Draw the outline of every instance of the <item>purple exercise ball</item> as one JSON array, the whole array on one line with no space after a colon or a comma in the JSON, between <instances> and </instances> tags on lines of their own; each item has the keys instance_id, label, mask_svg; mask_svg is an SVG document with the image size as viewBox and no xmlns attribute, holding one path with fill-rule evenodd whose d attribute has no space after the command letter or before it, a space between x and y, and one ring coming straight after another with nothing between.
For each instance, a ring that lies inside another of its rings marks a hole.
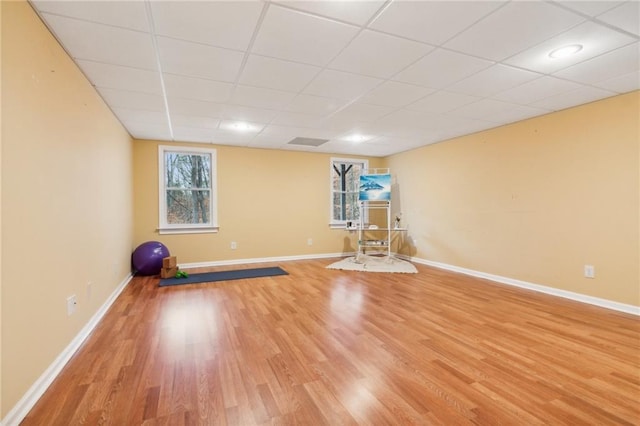
<instances>
[{"instance_id":1,"label":"purple exercise ball","mask_svg":"<svg viewBox=\"0 0 640 426\"><path fill-rule=\"evenodd\" d=\"M160 242L156 241L149 241L139 245L134 251L132 255L132 263L134 270L141 275L155 275L159 274L163 263L163 258L170 256L168 248Z\"/></svg>"}]
</instances>

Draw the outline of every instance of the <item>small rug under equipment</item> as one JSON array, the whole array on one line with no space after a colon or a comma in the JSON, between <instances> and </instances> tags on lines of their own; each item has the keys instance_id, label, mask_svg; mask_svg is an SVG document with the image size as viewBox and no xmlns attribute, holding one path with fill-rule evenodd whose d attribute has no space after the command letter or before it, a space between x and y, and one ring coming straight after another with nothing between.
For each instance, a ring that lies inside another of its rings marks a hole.
<instances>
[{"instance_id":1,"label":"small rug under equipment","mask_svg":"<svg viewBox=\"0 0 640 426\"><path fill-rule=\"evenodd\" d=\"M246 269L223 271L204 273L190 274L188 278L172 278L160 279L159 287L188 284L223 281L232 280L283 275L287 275L289 273L279 267L266 267L262 268Z\"/></svg>"},{"instance_id":2,"label":"small rug under equipment","mask_svg":"<svg viewBox=\"0 0 640 426\"><path fill-rule=\"evenodd\" d=\"M402 260L392 256L386 256L382 257L359 254L358 256L345 258L328 266L327 269L335 269L355 271L370 272L395 273L416 273L418 272L414 265L409 262Z\"/></svg>"}]
</instances>

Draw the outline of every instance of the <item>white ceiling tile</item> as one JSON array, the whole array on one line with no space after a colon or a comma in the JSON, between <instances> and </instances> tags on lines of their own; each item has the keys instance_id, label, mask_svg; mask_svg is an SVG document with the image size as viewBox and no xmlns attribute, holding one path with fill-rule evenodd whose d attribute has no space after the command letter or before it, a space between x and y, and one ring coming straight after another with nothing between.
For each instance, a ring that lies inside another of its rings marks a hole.
<instances>
[{"instance_id":1,"label":"white ceiling tile","mask_svg":"<svg viewBox=\"0 0 640 426\"><path fill-rule=\"evenodd\" d=\"M556 3L561 4L566 7L580 12L593 17L598 15L608 10L613 8L622 3L622 1L611 1L613 0L596 1L592 0L582 1L569 0L569 1L563 0L565 1L556 1Z\"/></svg>"},{"instance_id":2,"label":"white ceiling tile","mask_svg":"<svg viewBox=\"0 0 640 426\"><path fill-rule=\"evenodd\" d=\"M222 145L241 146L247 146L255 136L256 134L252 132L239 132L216 129L184 126L174 127L174 136L175 140L180 141L198 142L203 143Z\"/></svg>"},{"instance_id":3,"label":"white ceiling tile","mask_svg":"<svg viewBox=\"0 0 640 426\"><path fill-rule=\"evenodd\" d=\"M278 114L276 118L272 122L272 124L286 126L309 127L317 128L322 126L326 116L318 115L304 114L284 111Z\"/></svg>"},{"instance_id":4,"label":"white ceiling tile","mask_svg":"<svg viewBox=\"0 0 640 426\"><path fill-rule=\"evenodd\" d=\"M439 91L405 107L406 109L416 111L423 113L444 113L476 101L480 99L478 97L443 91Z\"/></svg>"},{"instance_id":5,"label":"white ceiling tile","mask_svg":"<svg viewBox=\"0 0 640 426\"><path fill-rule=\"evenodd\" d=\"M31 2L42 12L49 12L53 14L65 16L108 25L116 26L145 32L149 31L149 26L146 13L144 0L126 1L38 1Z\"/></svg>"},{"instance_id":6,"label":"white ceiling tile","mask_svg":"<svg viewBox=\"0 0 640 426\"><path fill-rule=\"evenodd\" d=\"M316 65L324 66L343 49L350 40L356 35L358 28L353 26L332 21L276 6L271 4L252 48L253 53Z\"/></svg>"},{"instance_id":7,"label":"white ceiling tile","mask_svg":"<svg viewBox=\"0 0 640 426\"><path fill-rule=\"evenodd\" d=\"M616 95L614 92L587 86L583 86L568 92L567 92L551 96L531 104L531 106L555 111L564 109Z\"/></svg>"},{"instance_id":8,"label":"white ceiling tile","mask_svg":"<svg viewBox=\"0 0 640 426\"><path fill-rule=\"evenodd\" d=\"M442 49L437 49L394 77L395 80L416 84L433 88L444 88L462 79L491 66L493 62L476 58L458 53Z\"/></svg>"},{"instance_id":9,"label":"white ceiling tile","mask_svg":"<svg viewBox=\"0 0 640 426\"><path fill-rule=\"evenodd\" d=\"M248 46L264 4L264 3L256 1L151 1L156 34L187 40L199 42L215 46L241 50L245 50Z\"/></svg>"},{"instance_id":10,"label":"white ceiling tile","mask_svg":"<svg viewBox=\"0 0 640 426\"><path fill-rule=\"evenodd\" d=\"M424 122L434 115L403 109L392 113L375 122L373 129L374 133L384 135L412 138L425 136Z\"/></svg>"},{"instance_id":11,"label":"white ceiling tile","mask_svg":"<svg viewBox=\"0 0 640 426\"><path fill-rule=\"evenodd\" d=\"M161 94L162 90L159 73L156 71L152 71L114 65L97 62L81 60L77 60L76 62L94 86L99 87L142 92L146 93Z\"/></svg>"},{"instance_id":12,"label":"white ceiling tile","mask_svg":"<svg viewBox=\"0 0 640 426\"><path fill-rule=\"evenodd\" d=\"M633 38L629 36L592 22L586 22L517 55L508 59L504 63L544 73L551 73L589 59L614 49L633 42ZM552 58L548 54L555 49L574 44L579 44L583 46L582 50L572 55L561 58Z\"/></svg>"},{"instance_id":13,"label":"white ceiling tile","mask_svg":"<svg viewBox=\"0 0 640 426\"><path fill-rule=\"evenodd\" d=\"M371 28L417 40L435 45L439 45L499 7L505 2L480 1L394 1L385 10L370 26Z\"/></svg>"},{"instance_id":14,"label":"white ceiling tile","mask_svg":"<svg viewBox=\"0 0 640 426\"><path fill-rule=\"evenodd\" d=\"M165 107L163 97L159 95L137 92L105 88L99 88L98 91L110 107L115 108L122 108L165 112Z\"/></svg>"},{"instance_id":15,"label":"white ceiling tile","mask_svg":"<svg viewBox=\"0 0 640 426\"><path fill-rule=\"evenodd\" d=\"M213 129L217 128L220 122L219 119L206 116L189 115L175 114L171 114L171 121L173 128L182 127L191 127L209 129Z\"/></svg>"},{"instance_id":16,"label":"white ceiling tile","mask_svg":"<svg viewBox=\"0 0 640 426\"><path fill-rule=\"evenodd\" d=\"M502 60L539 43L585 20L585 18L564 9L553 4L535 1L517 1L509 3L461 34L445 44L446 47L466 53L498 61Z\"/></svg>"},{"instance_id":17,"label":"white ceiling tile","mask_svg":"<svg viewBox=\"0 0 640 426\"><path fill-rule=\"evenodd\" d=\"M332 70L325 70L320 73L304 91L305 94L316 95L348 100L356 98L362 95L374 87L382 82L382 80L375 78L338 71Z\"/></svg>"},{"instance_id":18,"label":"white ceiling tile","mask_svg":"<svg viewBox=\"0 0 640 426\"><path fill-rule=\"evenodd\" d=\"M289 141L285 141L284 138L271 134L267 134L263 132L255 136L249 144L248 146L253 148L262 149L286 149L286 146L283 146Z\"/></svg>"},{"instance_id":19,"label":"white ceiling tile","mask_svg":"<svg viewBox=\"0 0 640 426\"><path fill-rule=\"evenodd\" d=\"M251 55L248 59L239 82L245 85L254 86L296 92L301 90L317 75L321 68L314 66L271 58L255 55Z\"/></svg>"},{"instance_id":20,"label":"white ceiling tile","mask_svg":"<svg viewBox=\"0 0 640 426\"><path fill-rule=\"evenodd\" d=\"M456 137L640 88L640 71L637 36L638 26L638 2L466 1L272 1L90 2L31 2L130 134L137 138L376 156L383 156ZM536 64L535 57L573 39L590 40L581 53L561 65L567 68ZM317 137L331 140L319 148L286 145L294 137ZM147 11L151 11L163 74L159 74ZM373 137L365 143L348 143L341 139L355 132ZM240 121L251 124L259 133L228 130ZM165 85L170 119L166 115L161 80Z\"/></svg>"},{"instance_id":21,"label":"white ceiling tile","mask_svg":"<svg viewBox=\"0 0 640 426\"><path fill-rule=\"evenodd\" d=\"M636 42L608 53L559 71L554 75L564 78L584 83L596 83L634 72L640 69L640 43Z\"/></svg>"},{"instance_id":22,"label":"white ceiling tile","mask_svg":"<svg viewBox=\"0 0 640 426\"><path fill-rule=\"evenodd\" d=\"M361 33L329 64L330 68L382 78L389 78L433 49L433 47L420 43L372 31L365 30Z\"/></svg>"},{"instance_id":23,"label":"white ceiling tile","mask_svg":"<svg viewBox=\"0 0 640 426\"><path fill-rule=\"evenodd\" d=\"M423 114L423 118L420 120L419 125L421 128L430 133L440 132L447 129L452 126L455 127L460 123L465 121L471 119L470 117L460 117L454 116L450 114Z\"/></svg>"},{"instance_id":24,"label":"white ceiling tile","mask_svg":"<svg viewBox=\"0 0 640 426\"><path fill-rule=\"evenodd\" d=\"M151 111L116 107L111 109L118 118L119 118L121 122L136 122L140 124L150 124L167 125L167 114L163 111Z\"/></svg>"},{"instance_id":25,"label":"white ceiling tile","mask_svg":"<svg viewBox=\"0 0 640 426\"><path fill-rule=\"evenodd\" d=\"M94 23L48 14L44 14L47 23L70 55L75 59L82 59L151 70L157 69L151 36L147 33Z\"/></svg>"},{"instance_id":26,"label":"white ceiling tile","mask_svg":"<svg viewBox=\"0 0 640 426\"><path fill-rule=\"evenodd\" d=\"M633 0L625 3L603 14L598 16L598 19L612 25L634 34L640 37L640 2Z\"/></svg>"},{"instance_id":27,"label":"white ceiling tile","mask_svg":"<svg viewBox=\"0 0 640 426\"><path fill-rule=\"evenodd\" d=\"M387 81L374 89L368 94L361 99L361 102L369 104L396 107L402 107L423 97L433 92L433 89L429 89L424 87L392 81Z\"/></svg>"},{"instance_id":28,"label":"white ceiling tile","mask_svg":"<svg viewBox=\"0 0 640 426\"><path fill-rule=\"evenodd\" d=\"M381 136L377 134L377 129L374 123L368 122L370 123L361 122L363 123L356 123L352 122L349 126L344 126L344 129L333 129L341 132L334 137L333 140L349 141L356 143L366 142L368 143L372 140ZM353 140L354 135L359 135L365 139L358 141Z\"/></svg>"},{"instance_id":29,"label":"white ceiling tile","mask_svg":"<svg viewBox=\"0 0 640 426\"><path fill-rule=\"evenodd\" d=\"M385 106L373 105L357 102L356 102L339 111L331 117L339 117L344 120L362 122L369 122L377 120L377 119L394 111L394 108Z\"/></svg>"},{"instance_id":30,"label":"white ceiling tile","mask_svg":"<svg viewBox=\"0 0 640 426\"><path fill-rule=\"evenodd\" d=\"M461 137L478 132L487 130L493 128L500 126L495 123L485 121L468 119L466 126L457 125L444 129L440 129L428 133L427 141L430 143L435 143L444 141L459 137Z\"/></svg>"},{"instance_id":31,"label":"white ceiling tile","mask_svg":"<svg viewBox=\"0 0 640 426\"><path fill-rule=\"evenodd\" d=\"M542 77L505 91L498 93L492 97L495 99L522 105L526 105L553 95L565 92L581 87L578 83L549 76Z\"/></svg>"},{"instance_id":32,"label":"white ceiling tile","mask_svg":"<svg viewBox=\"0 0 640 426\"><path fill-rule=\"evenodd\" d=\"M227 105L223 115L226 119L249 122L260 123L268 123L275 118L278 112L274 110L265 109L236 105Z\"/></svg>"},{"instance_id":33,"label":"white ceiling tile","mask_svg":"<svg viewBox=\"0 0 640 426\"><path fill-rule=\"evenodd\" d=\"M332 113L346 104L346 101L333 98L303 94L299 94L286 106L285 110L288 111L307 114L317 114L324 115Z\"/></svg>"},{"instance_id":34,"label":"white ceiling tile","mask_svg":"<svg viewBox=\"0 0 640 426\"><path fill-rule=\"evenodd\" d=\"M213 135L213 139L212 143L217 144L223 145L240 146L249 146L251 142L255 137L257 133L249 132L237 132L231 131L217 130Z\"/></svg>"},{"instance_id":35,"label":"white ceiling tile","mask_svg":"<svg viewBox=\"0 0 640 426\"><path fill-rule=\"evenodd\" d=\"M381 0L371 1L365 1L276 1L281 4L297 9L339 20L362 25L372 18L377 11L384 5L385 1Z\"/></svg>"},{"instance_id":36,"label":"white ceiling tile","mask_svg":"<svg viewBox=\"0 0 640 426\"><path fill-rule=\"evenodd\" d=\"M168 98L178 98L193 99L217 103L228 101L233 87L232 83L227 83L197 78L168 74L164 74L164 80Z\"/></svg>"},{"instance_id":37,"label":"white ceiling tile","mask_svg":"<svg viewBox=\"0 0 640 426\"><path fill-rule=\"evenodd\" d=\"M221 81L234 82L238 74L243 58L243 53L236 51L163 37L157 37L157 43L163 72L168 73Z\"/></svg>"},{"instance_id":38,"label":"white ceiling tile","mask_svg":"<svg viewBox=\"0 0 640 426\"><path fill-rule=\"evenodd\" d=\"M359 103L354 103L341 110L334 114L325 121L324 124L327 128L334 129L350 129L354 124L362 125L376 121L381 117L394 111L394 108L382 106Z\"/></svg>"},{"instance_id":39,"label":"white ceiling tile","mask_svg":"<svg viewBox=\"0 0 640 426\"><path fill-rule=\"evenodd\" d=\"M219 129L221 131L230 132L234 134L244 134L253 133L254 135L260 132L264 128L264 124L260 123L247 122L243 121L231 120L224 120L220 122Z\"/></svg>"},{"instance_id":40,"label":"white ceiling tile","mask_svg":"<svg viewBox=\"0 0 640 426\"><path fill-rule=\"evenodd\" d=\"M232 97L231 102L235 104L258 108L271 109L280 109L287 105L295 96L295 93L283 91L238 85Z\"/></svg>"},{"instance_id":41,"label":"white ceiling tile","mask_svg":"<svg viewBox=\"0 0 640 426\"><path fill-rule=\"evenodd\" d=\"M225 108L225 104L209 102L191 99L169 97L168 100L169 109L172 115L174 114L210 117L221 117Z\"/></svg>"},{"instance_id":42,"label":"white ceiling tile","mask_svg":"<svg viewBox=\"0 0 640 426\"><path fill-rule=\"evenodd\" d=\"M267 147L276 148L288 143L291 140L299 135L299 131L295 128L276 125L267 125L260 134L256 135L252 141L251 146L260 148L261 147Z\"/></svg>"},{"instance_id":43,"label":"white ceiling tile","mask_svg":"<svg viewBox=\"0 0 640 426\"><path fill-rule=\"evenodd\" d=\"M344 155L365 155L371 157L377 157L384 156L389 149L389 146L374 145L367 142L356 143L354 142L339 140L333 140L314 149L316 152L320 152Z\"/></svg>"},{"instance_id":44,"label":"white ceiling tile","mask_svg":"<svg viewBox=\"0 0 640 426\"><path fill-rule=\"evenodd\" d=\"M331 139L338 135L338 132L324 129L320 129L297 127L274 125L265 126L265 127L261 133L256 136L251 145L257 147L263 147L267 146L272 147L278 147L286 144L296 137L308 137L324 139Z\"/></svg>"},{"instance_id":45,"label":"white ceiling tile","mask_svg":"<svg viewBox=\"0 0 640 426\"><path fill-rule=\"evenodd\" d=\"M449 115L435 115L425 122L425 127L427 127L431 133L435 134L440 138L458 136L491 128L496 126L495 123L477 119L457 117Z\"/></svg>"},{"instance_id":46,"label":"white ceiling tile","mask_svg":"<svg viewBox=\"0 0 640 426\"><path fill-rule=\"evenodd\" d=\"M174 139L177 141L182 141L206 143L212 143L214 133L216 129L184 126L174 126L173 129Z\"/></svg>"},{"instance_id":47,"label":"white ceiling tile","mask_svg":"<svg viewBox=\"0 0 640 426\"><path fill-rule=\"evenodd\" d=\"M490 99L484 99L477 102L464 106L449 113L449 115L459 117L477 119L502 124L516 121L547 113L549 110L518 105Z\"/></svg>"},{"instance_id":48,"label":"white ceiling tile","mask_svg":"<svg viewBox=\"0 0 640 426\"><path fill-rule=\"evenodd\" d=\"M133 121L122 121L122 123L126 128L130 135L137 139L162 140L168 141L172 139L168 124L161 124L141 123Z\"/></svg>"},{"instance_id":49,"label":"white ceiling tile","mask_svg":"<svg viewBox=\"0 0 640 426\"><path fill-rule=\"evenodd\" d=\"M378 136L367 142L366 143L371 146L374 145L395 147L412 148L421 145L421 140L417 138L403 138L388 136Z\"/></svg>"},{"instance_id":50,"label":"white ceiling tile","mask_svg":"<svg viewBox=\"0 0 640 426\"><path fill-rule=\"evenodd\" d=\"M437 114L422 114L418 116L420 124L415 136L425 143L432 143L482 130L496 126L496 124L491 122L480 120ZM391 135L396 136L393 132Z\"/></svg>"},{"instance_id":51,"label":"white ceiling tile","mask_svg":"<svg viewBox=\"0 0 640 426\"><path fill-rule=\"evenodd\" d=\"M606 90L614 91L620 93L624 93L640 89L640 71L636 71L631 73L626 74L607 80L598 83L598 86Z\"/></svg>"},{"instance_id":52,"label":"white ceiling tile","mask_svg":"<svg viewBox=\"0 0 640 426\"><path fill-rule=\"evenodd\" d=\"M496 93L516 86L540 77L540 74L510 67L498 64L482 71L455 84L449 88L452 91L470 95L483 97L492 95Z\"/></svg>"}]
</instances>

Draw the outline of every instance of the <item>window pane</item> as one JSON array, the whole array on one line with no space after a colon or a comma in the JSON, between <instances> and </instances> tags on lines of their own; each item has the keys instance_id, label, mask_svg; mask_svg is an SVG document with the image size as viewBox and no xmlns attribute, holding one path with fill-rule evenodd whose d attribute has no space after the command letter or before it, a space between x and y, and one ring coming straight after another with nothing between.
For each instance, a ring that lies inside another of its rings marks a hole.
<instances>
[{"instance_id":1,"label":"window pane","mask_svg":"<svg viewBox=\"0 0 640 426\"><path fill-rule=\"evenodd\" d=\"M359 220L359 207L358 203L359 197L360 176L365 166L364 162L336 161L332 161L331 186L332 184L332 221L355 221Z\"/></svg>"},{"instance_id":2,"label":"window pane","mask_svg":"<svg viewBox=\"0 0 640 426\"><path fill-rule=\"evenodd\" d=\"M333 220L344 220L342 216L342 214L341 193L333 193Z\"/></svg>"},{"instance_id":3,"label":"window pane","mask_svg":"<svg viewBox=\"0 0 640 426\"><path fill-rule=\"evenodd\" d=\"M209 217L210 205L210 190L166 190L167 216L167 224L211 224L211 218Z\"/></svg>"},{"instance_id":4,"label":"window pane","mask_svg":"<svg viewBox=\"0 0 640 426\"><path fill-rule=\"evenodd\" d=\"M343 191L342 184L342 170L345 165L344 163L334 163L333 173L331 175L331 186L334 191ZM345 166L348 167L348 165Z\"/></svg>"},{"instance_id":5,"label":"window pane","mask_svg":"<svg viewBox=\"0 0 640 426\"><path fill-rule=\"evenodd\" d=\"M186 189L197 188L210 188L211 163L211 158L209 155L187 154L172 152L165 152L165 165L166 169L165 174L166 179L165 183L168 188L182 188Z\"/></svg>"},{"instance_id":6,"label":"window pane","mask_svg":"<svg viewBox=\"0 0 640 426\"><path fill-rule=\"evenodd\" d=\"M345 190L352 192L359 190L359 179L361 171L361 165L357 164L353 164L352 167L346 176L346 186Z\"/></svg>"},{"instance_id":7,"label":"window pane","mask_svg":"<svg viewBox=\"0 0 640 426\"><path fill-rule=\"evenodd\" d=\"M348 193L346 196L346 216L345 220L349 220L354 221L359 220L359 204L358 206L359 193Z\"/></svg>"}]
</instances>

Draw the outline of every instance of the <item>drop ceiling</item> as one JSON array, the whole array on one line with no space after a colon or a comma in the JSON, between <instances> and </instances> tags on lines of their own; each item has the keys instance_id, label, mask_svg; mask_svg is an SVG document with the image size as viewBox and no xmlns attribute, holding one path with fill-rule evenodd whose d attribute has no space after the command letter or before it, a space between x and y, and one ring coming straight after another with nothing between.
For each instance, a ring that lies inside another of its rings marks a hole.
<instances>
[{"instance_id":1,"label":"drop ceiling","mask_svg":"<svg viewBox=\"0 0 640 426\"><path fill-rule=\"evenodd\" d=\"M636 1L163 1L31 1L35 10L134 138L373 156L384 156L640 89L640 3ZM570 57L550 59L550 51L569 44L581 44L583 49ZM318 146L288 143L297 137L329 140Z\"/></svg>"}]
</instances>

